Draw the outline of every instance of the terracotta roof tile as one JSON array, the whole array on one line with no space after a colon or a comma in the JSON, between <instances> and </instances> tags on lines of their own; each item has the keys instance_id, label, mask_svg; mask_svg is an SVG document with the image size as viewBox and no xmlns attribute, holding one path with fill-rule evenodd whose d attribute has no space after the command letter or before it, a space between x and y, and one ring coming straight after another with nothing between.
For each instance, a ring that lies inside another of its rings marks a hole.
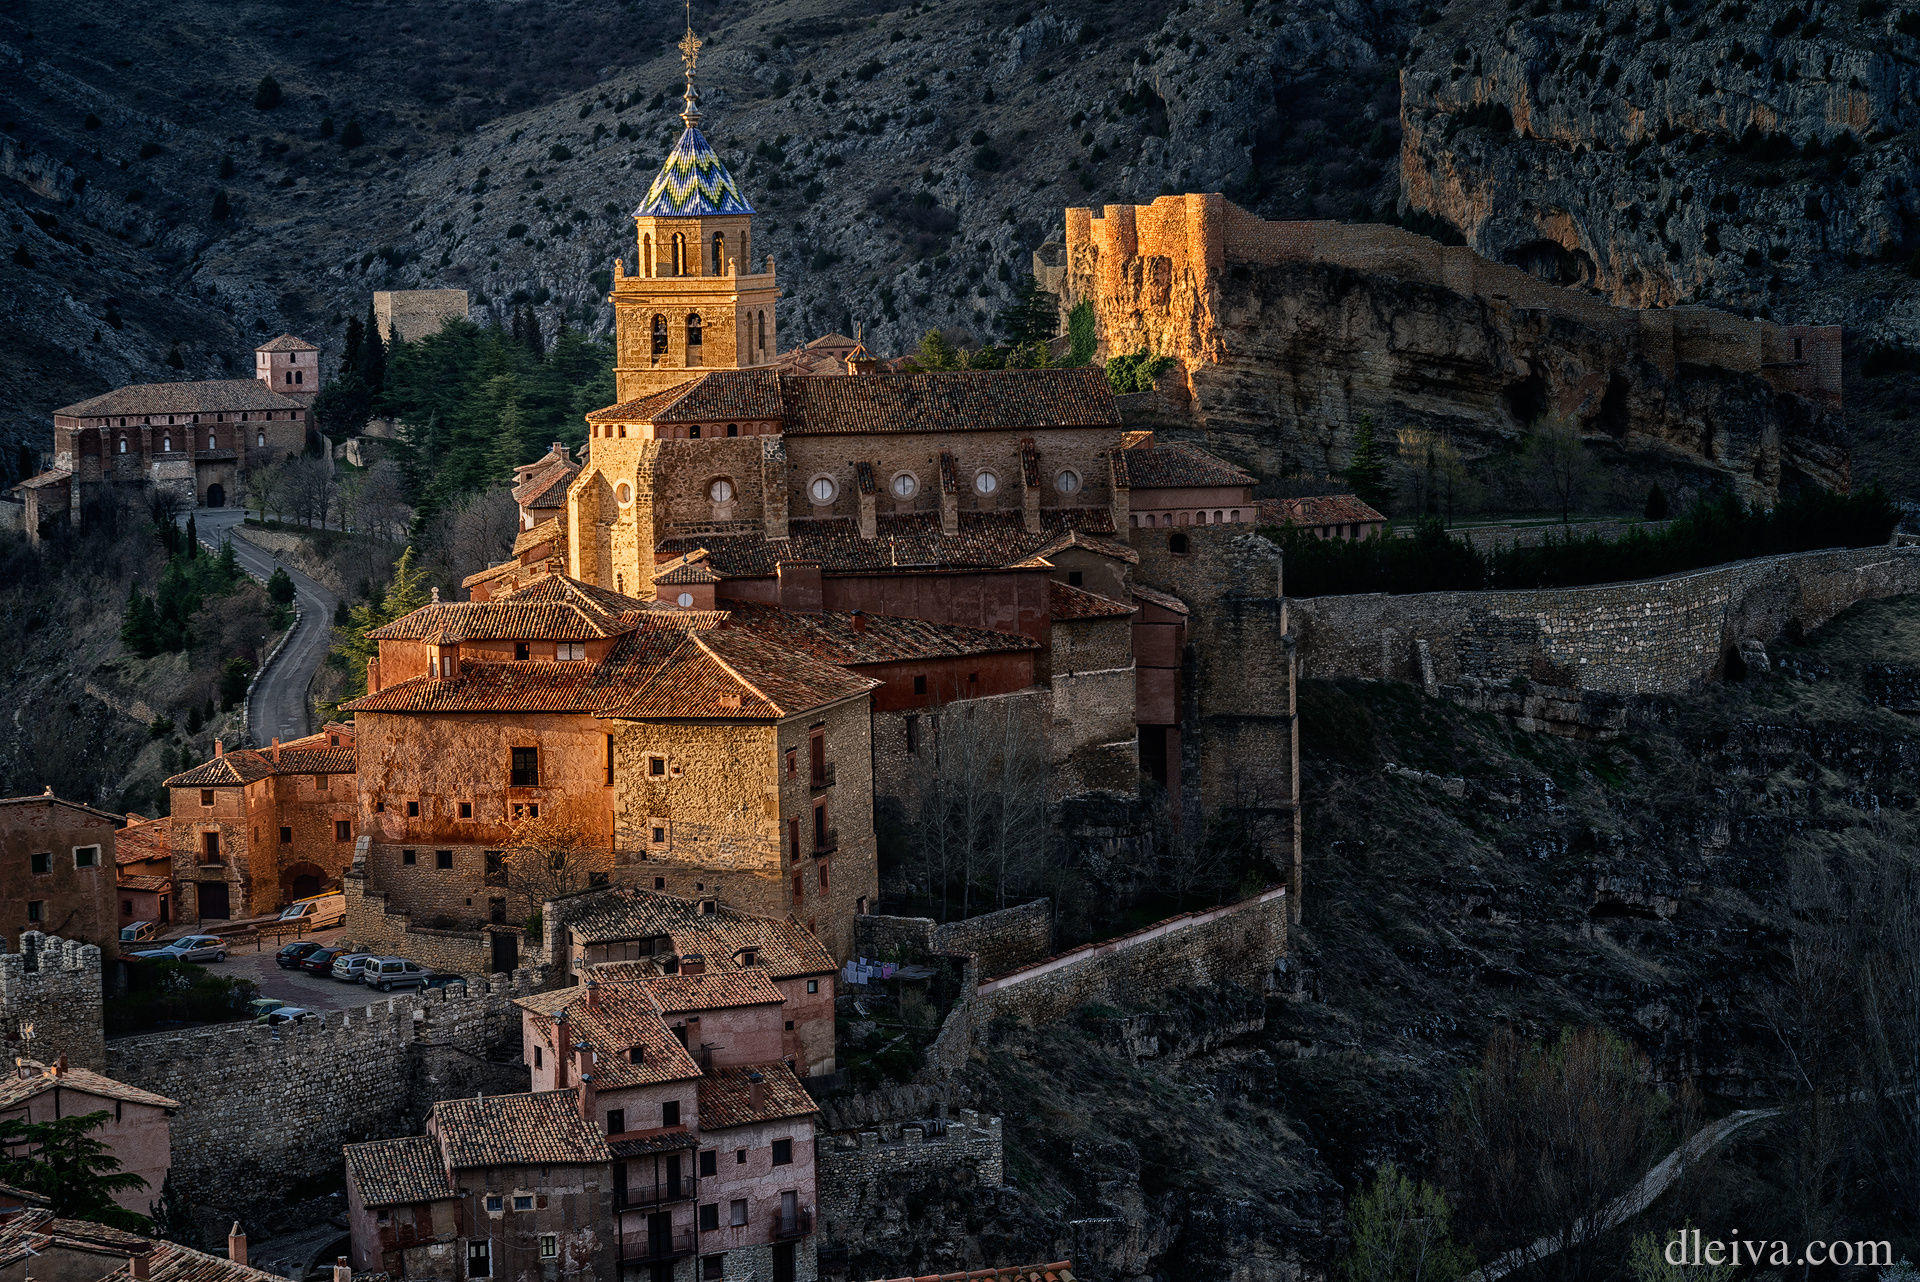
<instances>
[{"instance_id":1,"label":"terracotta roof tile","mask_svg":"<svg viewBox=\"0 0 1920 1282\"><path fill-rule=\"evenodd\" d=\"M857 523L849 518L804 518L791 521L789 539L778 543L758 534L686 536L664 540L658 547L662 555L673 555L705 547L712 567L724 577L766 577L775 574L779 560L819 560L824 572L1004 568L1023 561L1070 530L1111 536L1111 515L1104 507L1043 510L1041 532L1026 532L1020 512L960 512L958 535L943 535L938 514L931 512L880 514L876 519L876 538L861 539Z\"/></svg>"},{"instance_id":2,"label":"terracotta roof tile","mask_svg":"<svg viewBox=\"0 0 1920 1282\"><path fill-rule=\"evenodd\" d=\"M517 557L545 544L556 543L564 538L564 523L558 516L539 521L533 526L517 534L512 547L513 554ZM463 585L478 579L489 572L484 571L463 581ZM505 563L505 568L512 568L511 563Z\"/></svg>"},{"instance_id":3,"label":"terracotta roof tile","mask_svg":"<svg viewBox=\"0 0 1920 1282\"><path fill-rule=\"evenodd\" d=\"M702 1132L813 1115L820 1111L790 1068L782 1060L765 1064L716 1069L701 1078L698 1085L698 1112ZM756 1075L761 1079L761 1099L755 1107L752 1079Z\"/></svg>"},{"instance_id":4,"label":"terracotta roof tile","mask_svg":"<svg viewBox=\"0 0 1920 1282\"><path fill-rule=\"evenodd\" d=\"M297 351L316 351L320 349L313 343L289 333L284 333L259 346L254 350L268 352Z\"/></svg>"},{"instance_id":5,"label":"terracotta roof tile","mask_svg":"<svg viewBox=\"0 0 1920 1282\"><path fill-rule=\"evenodd\" d=\"M126 1282L130 1277L130 1257L145 1254L150 1282L285 1282L269 1273L157 1238L152 1239L97 1223L55 1218L50 1210L34 1207L24 1211L0 1225L0 1262L27 1259L29 1252L44 1253L53 1247L66 1246L100 1259L99 1270L69 1275L73 1282ZM117 1266L105 1267L107 1258L118 1256Z\"/></svg>"},{"instance_id":6,"label":"terracotta roof tile","mask_svg":"<svg viewBox=\"0 0 1920 1282\"><path fill-rule=\"evenodd\" d=\"M753 967L709 970L697 975L680 974L659 976L646 982L663 1013L672 1014L780 1003L784 1001L783 994L764 969Z\"/></svg>"},{"instance_id":7,"label":"terracotta roof tile","mask_svg":"<svg viewBox=\"0 0 1920 1282\"><path fill-rule=\"evenodd\" d=\"M1090 369L1047 369L868 375L848 377L787 375L781 379L787 433L798 435L887 431L942 432L1120 425L1119 410L1103 373Z\"/></svg>"},{"instance_id":8,"label":"terracotta roof tile","mask_svg":"<svg viewBox=\"0 0 1920 1282\"><path fill-rule=\"evenodd\" d=\"M1134 614L1136 607L1056 580L1050 580L1051 615L1052 619L1074 621L1107 618L1120 618Z\"/></svg>"},{"instance_id":9,"label":"terracotta roof tile","mask_svg":"<svg viewBox=\"0 0 1920 1282\"><path fill-rule=\"evenodd\" d=\"M336 746L329 739L339 731L324 731L281 744L276 757L272 749L238 749L210 759L187 771L164 780L164 786L171 788L199 788L244 785L277 774L345 774L355 772L355 752L350 735L340 735L344 742Z\"/></svg>"},{"instance_id":10,"label":"terracotta roof tile","mask_svg":"<svg viewBox=\"0 0 1920 1282\"><path fill-rule=\"evenodd\" d=\"M853 612L791 612L769 606L731 603L722 631L743 627L769 637L794 651L804 651L831 664L858 665L1038 649L1038 643L1020 634L892 616L862 613L857 623Z\"/></svg>"},{"instance_id":11,"label":"terracotta roof tile","mask_svg":"<svg viewBox=\"0 0 1920 1282\"><path fill-rule=\"evenodd\" d=\"M49 792L14 797L0 798L0 806L43 804L59 806L67 809L84 813L115 824L122 823L123 816L88 805L55 796Z\"/></svg>"},{"instance_id":12,"label":"terracotta roof tile","mask_svg":"<svg viewBox=\"0 0 1920 1282\"><path fill-rule=\"evenodd\" d=\"M691 381L667 390L587 414L589 422L610 421L676 423L705 423L718 420L778 420L783 416L780 376L769 367L746 370L714 371L694 377Z\"/></svg>"},{"instance_id":13,"label":"terracotta roof tile","mask_svg":"<svg viewBox=\"0 0 1920 1282\"><path fill-rule=\"evenodd\" d=\"M1209 487L1250 487L1257 479L1243 470L1195 447L1185 444L1167 443L1116 450L1111 455L1115 463L1118 483L1137 489Z\"/></svg>"},{"instance_id":14,"label":"terracotta roof tile","mask_svg":"<svg viewBox=\"0 0 1920 1282\"><path fill-rule=\"evenodd\" d=\"M69 1067L56 1074L48 1071L46 1065L23 1059L20 1063L21 1070L38 1069L32 1076L20 1076L17 1071L0 1079L0 1109L9 1108L56 1088L85 1093L109 1099L167 1109L179 1109L178 1102L168 1097L123 1083L84 1068Z\"/></svg>"},{"instance_id":15,"label":"terracotta roof tile","mask_svg":"<svg viewBox=\"0 0 1920 1282\"><path fill-rule=\"evenodd\" d=\"M170 890L172 885L171 877L156 875L119 875L116 884L118 889L157 892Z\"/></svg>"},{"instance_id":16,"label":"terracotta roof tile","mask_svg":"<svg viewBox=\"0 0 1920 1282\"><path fill-rule=\"evenodd\" d=\"M593 1076L600 1089L613 1089L697 1078L702 1069L663 1021L661 1006L646 983L602 980L596 972L591 1001L585 984L518 1000L519 1005L537 1016L551 1046L559 1015L566 1014L568 1041L587 1043L594 1048ZM637 1047L641 1053L636 1061L631 1052Z\"/></svg>"},{"instance_id":17,"label":"terracotta roof tile","mask_svg":"<svg viewBox=\"0 0 1920 1282\"><path fill-rule=\"evenodd\" d=\"M1035 555L1046 557L1070 547L1078 547L1131 564L1138 562L1139 556L1128 544L1115 538L1070 527L1056 537L1037 549Z\"/></svg>"},{"instance_id":18,"label":"terracotta roof tile","mask_svg":"<svg viewBox=\"0 0 1920 1282\"><path fill-rule=\"evenodd\" d=\"M161 858L171 858L171 820L166 818L132 821L115 836L115 863L120 866Z\"/></svg>"},{"instance_id":19,"label":"terracotta roof tile","mask_svg":"<svg viewBox=\"0 0 1920 1282\"><path fill-rule=\"evenodd\" d=\"M1258 505L1261 523L1271 525L1292 524L1306 526L1381 523L1387 521L1384 516L1354 495L1326 495L1261 501Z\"/></svg>"},{"instance_id":20,"label":"terracotta roof tile","mask_svg":"<svg viewBox=\"0 0 1920 1282\"><path fill-rule=\"evenodd\" d=\"M82 417L124 416L305 409L304 403L279 394L259 378L128 385L53 411L56 415Z\"/></svg>"},{"instance_id":21,"label":"terracotta roof tile","mask_svg":"<svg viewBox=\"0 0 1920 1282\"><path fill-rule=\"evenodd\" d=\"M432 1136L422 1135L347 1145L344 1150L347 1168L366 1207L380 1207L449 1199L456 1195L445 1167L438 1142Z\"/></svg>"},{"instance_id":22,"label":"terracotta roof tile","mask_svg":"<svg viewBox=\"0 0 1920 1282\"><path fill-rule=\"evenodd\" d=\"M1142 586L1134 585L1129 588L1131 595L1135 598L1182 615L1191 613L1185 603L1175 596Z\"/></svg>"},{"instance_id":23,"label":"terracotta roof tile","mask_svg":"<svg viewBox=\"0 0 1920 1282\"><path fill-rule=\"evenodd\" d=\"M520 507L533 509L557 509L565 507L567 490L580 469L577 464L550 455L538 469L516 483L512 491L513 498Z\"/></svg>"},{"instance_id":24,"label":"terracotta roof tile","mask_svg":"<svg viewBox=\"0 0 1920 1282\"><path fill-rule=\"evenodd\" d=\"M595 1163L612 1161L600 1128L580 1117L575 1091L560 1090L441 1101L431 1108L432 1129L438 1134L447 1164L454 1169L493 1166Z\"/></svg>"},{"instance_id":25,"label":"terracotta roof tile","mask_svg":"<svg viewBox=\"0 0 1920 1282\"><path fill-rule=\"evenodd\" d=\"M505 597L479 602L436 602L422 607L368 634L372 640L436 640L443 644L484 640L541 640L580 641L604 639L628 633L638 626L639 613L659 608L652 603L613 593L562 575L546 575Z\"/></svg>"},{"instance_id":26,"label":"terracotta roof tile","mask_svg":"<svg viewBox=\"0 0 1920 1282\"><path fill-rule=\"evenodd\" d=\"M739 912L723 904L715 904L711 913L702 913L695 902L664 894L611 888L580 897L581 913L569 919L569 928L584 945L666 937L675 954L701 954L710 972L727 968L741 969L738 960L746 949L754 949L754 963L776 980L833 973L838 967L824 945L794 922Z\"/></svg>"}]
</instances>

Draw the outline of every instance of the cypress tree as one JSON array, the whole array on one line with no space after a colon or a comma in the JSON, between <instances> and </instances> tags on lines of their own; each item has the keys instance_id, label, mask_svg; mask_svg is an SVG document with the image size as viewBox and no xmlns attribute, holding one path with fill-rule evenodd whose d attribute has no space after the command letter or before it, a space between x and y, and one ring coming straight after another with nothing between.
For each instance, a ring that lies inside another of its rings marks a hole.
<instances>
[{"instance_id":1,"label":"cypress tree","mask_svg":"<svg viewBox=\"0 0 1920 1282\"><path fill-rule=\"evenodd\" d=\"M1378 444L1371 415L1363 413L1359 418L1355 433L1354 447L1344 474L1346 482L1356 496L1377 510L1385 511L1391 492L1387 484L1387 462Z\"/></svg>"},{"instance_id":2,"label":"cypress tree","mask_svg":"<svg viewBox=\"0 0 1920 1282\"><path fill-rule=\"evenodd\" d=\"M197 537L197 523L194 515L190 513L186 527L185 539L186 543L185 554L189 559L197 557L199 553Z\"/></svg>"},{"instance_id":3,"label":"cypress tree","mask_svg":"<svg viewBox=\"0 0 1920 1282\"><path fill-rule=\"evenodd\" d=\"M341 363L336 377L343 378L350 374L357 373L361 352L364 341L364 328L360 319L357 315L348 318L343 343Z\"/></svg>"},{"instance_id":4,"label":"cypress tree","mask_svg":"<svg viewBox=\"0 0 1920 1282\"><path fill-rule=\"evenodd\" d=\"M229 199L224 189L217 189L211 205L210 216L213 221L224 222L229 218L231 210Z\"/></svg>"},{"instance_id":5,"label":"cypress tree","mask_svg":"<svg viewBox=\"0 0 1920 1282\"><path fill-rule=\"evenodd\" d=\"M369 392L373 397L378 398L385 389L387 351L370 303L363 326L362 341L358 363L358 371Z\"/></svg>"},{"instance_id":6,"label":"cypress tree","mask_svg":"<svg viewBox=\"0 0 1920 1282\"><path fill-rule=\"evenodd\" d=\"M275 78L270 74L262 77L257 86L253 104L256 110L265 111L271 110L279 106L284 98L281 87Z\"/></svg>"}]
</instances>

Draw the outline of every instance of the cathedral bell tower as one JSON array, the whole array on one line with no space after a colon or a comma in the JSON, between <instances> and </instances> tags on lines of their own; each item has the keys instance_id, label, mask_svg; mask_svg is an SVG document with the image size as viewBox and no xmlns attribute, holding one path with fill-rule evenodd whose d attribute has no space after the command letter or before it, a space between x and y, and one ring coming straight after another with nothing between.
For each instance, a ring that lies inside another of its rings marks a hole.
<instances>
[{"instance_id":1,"label":"cathedral bell tower","mask_svg":"<svg viewBox=\"0 0 1920 1282\"><path fill-rule=\"evenodd\" d=\"M634 214L638 251L638 274L627 275L623 258L616 260L612 295L617 331L616 379L618 399L624 402L683 383L703 370L744 368L769 363L776 354L775 307L778 291L771 255L757 273L752 260L752 210L729 172L700 131L694 74L700 42L690 25L679 46L685 68L684 129Z\"/></svg>"}]
</instances>

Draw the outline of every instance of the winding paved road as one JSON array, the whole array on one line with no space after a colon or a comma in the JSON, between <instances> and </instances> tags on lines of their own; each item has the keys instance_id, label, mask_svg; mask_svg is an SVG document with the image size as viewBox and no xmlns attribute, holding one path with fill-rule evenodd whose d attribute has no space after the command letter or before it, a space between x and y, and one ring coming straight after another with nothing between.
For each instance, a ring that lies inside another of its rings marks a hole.
<instances>
[{"instance_id":1,"label":"winding paved road","mask_svg":"<svg viewBox=\"0 0 1920 1282\"><path fill-rule=\"evenodd\" d=\"M249 699L248 729L255 744L264 745L276 737L286 741L309 734L311 725L308 691L314 673L328 651L338 599L333 592L292 565L236 535L231 539L238 561L251 576L265 582L277 567L284 567L296 586L296 601L300 615L295 627L255 684ZM199 541L216 551L245 517L244 509L193 509Z\"/></svg>"}]
</instances>

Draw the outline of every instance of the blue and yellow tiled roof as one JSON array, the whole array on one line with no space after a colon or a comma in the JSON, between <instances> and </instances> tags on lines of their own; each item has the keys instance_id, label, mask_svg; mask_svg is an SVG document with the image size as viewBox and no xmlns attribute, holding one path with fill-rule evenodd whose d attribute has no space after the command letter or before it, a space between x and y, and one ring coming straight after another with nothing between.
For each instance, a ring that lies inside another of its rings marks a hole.
<instances>
[{"instance_id":1,"label":"blue and yellow tiled roof","mask_svg":"<svg viewBox=\"0 0 1920 1282\"><path fill-rule=\"evenodd\" d=\"M687 125L633 216L682 217L754 213L729 172L697 127Z\"/></svg>"}]
</instances>

